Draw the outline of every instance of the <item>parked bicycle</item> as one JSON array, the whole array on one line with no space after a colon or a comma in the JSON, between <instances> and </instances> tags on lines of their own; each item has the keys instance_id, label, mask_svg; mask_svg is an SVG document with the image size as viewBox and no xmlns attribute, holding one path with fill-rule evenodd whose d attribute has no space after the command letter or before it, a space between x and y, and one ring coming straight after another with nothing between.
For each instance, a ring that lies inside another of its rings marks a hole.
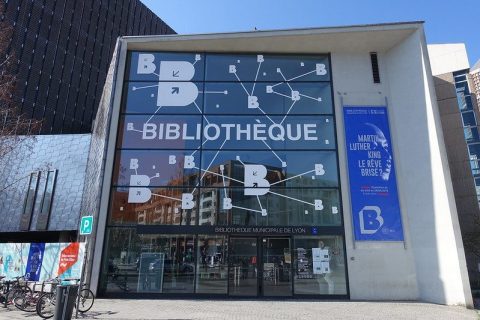
<instances>
[{"instance_id":1,"label":"parked bicycle","mask_svg":"<svg viewBox=\"0 0 480 320\"><path fill-rule=\"evenodd\" d=\"M46 319L53 317L55 309L56 301L56 294L57 286L55 286L51 292L47 293L43 293L38 300L36 306L36 310L38 315L43 318ZM82 313L89 311L92 307L94 303L94 296L93 292L89 289L88 284L83 284L78 290L76 299L75 300L75 308L77 308L77 297L78 299L78 311ZM79 279L65 279L65 281L75 281L78 285Z\"/></svg>"},{"instance_id":2,"label":"parked bicycle","mask_svg":"<svg viewBox=\"0 0 480 320\"><path fill-rule=\"evenodd\" d=\"M21 277L17 277L13 280L8 280L2 279L1 285L2 287L1 291L2 293L1 298L1 302L5 308L9 308L14 306L14 302L15 298L19 295L25 294L30 289L26 285L25 279L22 275Z\"/></svg>"},{"instance_id":3,"label":"parked bicycle","mask_svg":"<svg viewBox=\"0 0 480 320\"><path fill-rule=\"evenodd\" d=\"M19 309L26 312L35 312L37 303L40 297L46 291L47 285L51 285L49 281L40 282L32 281L27 281L26 286L27 290L24 290L23 292L16 295L13 300L15 306Z\"/></svg>"}]
</instances>

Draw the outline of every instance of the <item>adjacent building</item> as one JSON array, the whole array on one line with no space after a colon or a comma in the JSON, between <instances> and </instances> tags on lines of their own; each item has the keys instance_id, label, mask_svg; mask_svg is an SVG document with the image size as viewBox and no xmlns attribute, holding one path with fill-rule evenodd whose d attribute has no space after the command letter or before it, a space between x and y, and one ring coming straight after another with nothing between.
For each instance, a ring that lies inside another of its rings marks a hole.
<instances>
[{"instance_id":1,"label":"adjacent building","mask_svg":"<svg viewBox=\"0 0 480 320\"><path fill-rule=\"evenodd\" d=\"M3 4L0 19L12 28L12 37L7 49L8 53L13 54L16 60L13 70L17 77L17 90L13 96L25 116L42 120L41 135L22 137L2 137L2 146L11 146L12 152L1 151L0 164L0 219L5 222L0 225L0 238L2 242L59 241L70 241L77 236L88 154L91 140L91 130L106 78L107 71L118 36L156 34L170 34L174 31L138 0L123 0L119 1L93 0L79 1L57 0L34 1L6 0Z\"/></svg>"},{"instance_id":2,"label":"adjacent building","mask_svg":"<svg viewBox=\"0 0 480 320\"><path fill-rule=\"evenodd\" d=\"M471 69L470 75L471 75L473 83L474 93L476 95L477 101L477 105L480 105L480 59Z\"/></svg>"},{"instance_id":3,"label":"adjacent building","mask_svg":"<svg viewBox=\"0 0 480 320\"><path fill-rule=\"evenodd\" d=\"M477 248L480 242L480 142L479 127L480 111L478 107L476 93L476 84L478 76L473 68L471 72L466 49L464 44L438 44L428 46L437 99L438 108L440 113L449 166L451 173L455 198L463 240L472 289L480 290L480 255Z\"/></svg>"},{"instance_id":4,"label":"adjacent building","mask_svg":"<svg viewBox=\"0 0 480 320\"><path fill-rule=\"evenodd\" d=\"M95 227L89 242L90 262L87 273L92 287L99 295L125 297L247 297L415 300L472 306L472 298L443 133L422 22L403 23L324 28L195 35L121 37L117 43L95 122L87 169L82 211L94 215Z\"/></svg>"},{"instance_id":5,"label":"adjacent building","mask_svg":"<svg viewBox=\"0 0 480 320\"><path fill-rule=\"evenodd\" d=\"M5 20L13 26L13 32L8 52L16 54L17 63L14 71L18 75L16 100L20 104L22 113L29 117L43 120L41 134L90 133L105 81L107 70L112 54L118 36L158 34L170 34L175 32L138 0L123 0L119 1L95 0L76 1L60 0L4 0L4 12L0 12L0 19Z\"/></svg>"}]
</instances>

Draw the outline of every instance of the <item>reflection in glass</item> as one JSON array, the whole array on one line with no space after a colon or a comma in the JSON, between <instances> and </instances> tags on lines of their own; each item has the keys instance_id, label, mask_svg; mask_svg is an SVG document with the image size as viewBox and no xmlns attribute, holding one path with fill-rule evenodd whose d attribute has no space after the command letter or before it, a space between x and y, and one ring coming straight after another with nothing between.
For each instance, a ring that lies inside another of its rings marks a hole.
<instances>
[{"instance_id":1,"label":"reflection in glass","mask_svg":"<svg viewBox=\"0 0 480 320\"><path fill-rule=\"evenodd\" d=\"M338 191L334 189L275 189L275 191L261 188L256 189L265 195L260 196L248 195L248 191L243 188L202 188L200 192L208 192L211 199L216 199L207 205L201 200L199 210L199 225L224 225L228 224L246 226L337 226L341 225L341 216Z\"/></svg>"},{"instance_id":2,"label":"reflection in glass","mask_svg":"<svg viewBox=\"0 0 480 320\"><path fill-rule=\"evenodd\" d=\"M223 294L227 294L227 279L228 269L227 254L228 252L227 237L225 236L205 235L198 235L197 258L196 292L200 293Z\"/></svg>"},{"instance_id":3,"label":"reflection in glass","mask_svg":"<svg viewBox=\"0 0 480 320\"><path fill-rule=\"evenodd\" d=\"M329 83L310 82L286 83L275 83L251 82L242 84L229 82L209 82L205 84L205 114L242 114L257 115L263 117L263 113L270 114L292 115L329 114L333 113L331 93L331 88ZM252 108L251 104L251 96L255 97L254 101L258 103L258 108ZM244 88L251 92L247 95ZM215 92L218 94L208 94L208 92Z\"/></svg>"},{"instance_id":4,"label":"reflection in glass","mask_svg":"<svg viewBox=\"0 0 480 320\"><path fill-rule=\"evenodd\" d=\"M291 270L292 262L291 257L290 238L275 238L267 237L262 239L262 250L263 294L266 296L292 296L292 283Z\"/></svg>"},{"instance_id":5,"label":"reflection in glass","mask_svg":"<svg viewBox=\"0 0 480 320\"><path fill-rule=\"evenodd\" d=\"M112 224L119 224L158 225L195 225L196 217L196 197L192 189L170 188L151 188L143 187L141 188L119 188L113 189L111 203L111 211L110 220ZM182 206L182 199L190 197L184 195L191 195L193 200L185 201Z\"/></svg>"},{"instance_id":6,"label":"reflection in glass","mask_svg":"<svg viewBox=\"0 0 480 320\"><path fill-rule=\"evenodd\" d=\"M197 134L197 128L201 126L202 120L201 116L175 116L171 115L167 116L163 115L128 115L120 117L119 134L117 146L122 148L135 149L190 149L194 150L200 147L202 136Z\"/></svg>"},{"instance_id":7,"label":"reflection in glass","mask_svg":"<svg viewBox=\"0 0 480 320\"><path fill-rule=\"evenodd\" d=\"M236 150L240 149L255 150L300 150L335 149L335 136L332 116L290 116L285 118L280 116L266 116L236 116L233 118L230 116L208 116L209 123L204 131L204 135L207 140L203 145L203 149L224 150Z\"/></svg>"},{"instance_id":8,"label":"reflection in glass","mask_svg":"<svg viewBox=\"0 0 480 320\"><path fill-rule=\"evenodd\" d=\"M230 238L229 269L229 294L232 296L256 296L258 291L258 275L257 262L258 258L257 247L257 238Z\"/></svg>"},{"instance_id":9,"label":"reflection in glass","mask_svg":"<svg viewBox=\"0 0 480 320\"><path fill-rule=\"evenodd\" d=\"M203 109L203 83L193 82L129 82L124 85L124 96L126 97L122 108L122 112L130 114L196 114L201 114ZM188 90L188 94L182 102L180 106L171 99L177 95L181 95Z\"/></svg>"},{"instance_id":10,"label":"reflection in glass","mask_svg":"<svg viewBox=\"0 0 480 320\"><path fill-rule=\"evenodd\" d=\"M289 81L295 82L306 81L330 81L330 73L327 55L304 56L294 55L242 54L209 54L206 55L206 81L274 81L278 82Z\"/></svg>"},{"instance_id":11,"label":"reflection in glass","mask_svg":"<svg viewBox=\"0 0 480 320\"><path fill-rule=\"evenodd\" d=\"M168 150L170 151L148 150L125 150L117 152L114 170L113 184L120 186L132 186L132 176L140 175L145 177L149 183L149 186L190 186L195 187L198 183L198 168L200 161L200 154L194 150L190 151Z\"/></svg>"},{"instance_id":12,"label":"reflection in glass","mask_svg":"<svg viewBox=\"0 0 480 320\"><path fill-rule=\"evenodd\" d=\"M204 54L198 53L154 52L131 52L129 57L130 65L128 77L129 81L190 81L202 81L204 77Z\"/></svg>"},{"instance_id":13,"label":"reflection in glass","mask_svg":"<svg viewBox=\"0 0 480 320\"><path fill-rule=\"evenodd\" d=\"M293 151L260 151L252 152L237 150L239 151L202 151L202 173L205 173L202 182L202 186L220 187L227 186L236 186L243 187L245 179L246 166L253 165L260 165L265 167L267 171L265 178L269 183L272 188L297 187L338 187L336 159L336 154L332 151L305 151L301 152Z\"/></svg>"},{"instance_id":14,"label":"reflection in glass","mask_svg":"<svg viewBox=\"0 0 480 320\"><path fill-rule=\"evenodd\" d=\"M295 294L304 294L311 295L326 294L330 295L335 294L346 294L346 287L345 264L343 246L343 239L339 236L298 236L294 238L294 286Z\"/></svg>"},{"instance_id":15,"label":"reflection in glass","mask_svg":"<svg viewBox=\"0 0 480 320\"><path fill-rule=\"evenodd\" d=\"M103 278L104 288L108 293L121 292L181 293L192 293L195 270L194 241L194 235L151 235L137 234L135 229L125 228L111 228L109 231L108 244L103 271Z\"/></svg>"},{"instance_id":16,"label":"reflection in glass","mask_svg":"<svg viewBox=\"0 0 480 320\"><path fill-rule=\"evenodd\" d=\"M467 111L469 112L465 112L461 113L463 124L465 127L472 126L476 126L477 123L476 122L475 115L473 111Z\"/></svg>"}]
</instances>

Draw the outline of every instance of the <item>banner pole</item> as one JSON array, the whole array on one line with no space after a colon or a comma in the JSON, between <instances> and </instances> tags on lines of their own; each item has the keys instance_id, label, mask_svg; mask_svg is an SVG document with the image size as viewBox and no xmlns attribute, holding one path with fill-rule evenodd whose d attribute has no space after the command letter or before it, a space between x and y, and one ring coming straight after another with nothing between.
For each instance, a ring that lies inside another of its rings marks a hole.
<instances>
[{"instance_id":1,"label":"banner pole","mask_svg":"<svg viewBox=\"0 0 480 320\"><path fill-rule=\"evenodd\" d=\"M78 319L79 307L80 298L80 294L82 287L82 286L84 279L85 269L88 255L88 238L89 237L85 236L85 244L84 257L82 267L81 277L80 280L77 294L76 309L75 319Z\"/></svg>"}]
</instances>

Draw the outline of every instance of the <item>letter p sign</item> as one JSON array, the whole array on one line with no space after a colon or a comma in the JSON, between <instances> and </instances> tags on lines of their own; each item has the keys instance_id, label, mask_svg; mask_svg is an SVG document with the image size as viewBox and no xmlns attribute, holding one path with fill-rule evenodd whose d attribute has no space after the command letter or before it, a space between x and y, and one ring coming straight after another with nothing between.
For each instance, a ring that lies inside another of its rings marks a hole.
<instances>
[{"instance_id":1,"label":"letter p sign","mask_svg":"<svg viewBox=\"0 0 480 320\"><path fill-rule=\"evenodd\" d=\"M86 216L82 217L80 225L80 235L89 235L92 233L93 225L93 216Z\"/></svg>"}]
</instances>

